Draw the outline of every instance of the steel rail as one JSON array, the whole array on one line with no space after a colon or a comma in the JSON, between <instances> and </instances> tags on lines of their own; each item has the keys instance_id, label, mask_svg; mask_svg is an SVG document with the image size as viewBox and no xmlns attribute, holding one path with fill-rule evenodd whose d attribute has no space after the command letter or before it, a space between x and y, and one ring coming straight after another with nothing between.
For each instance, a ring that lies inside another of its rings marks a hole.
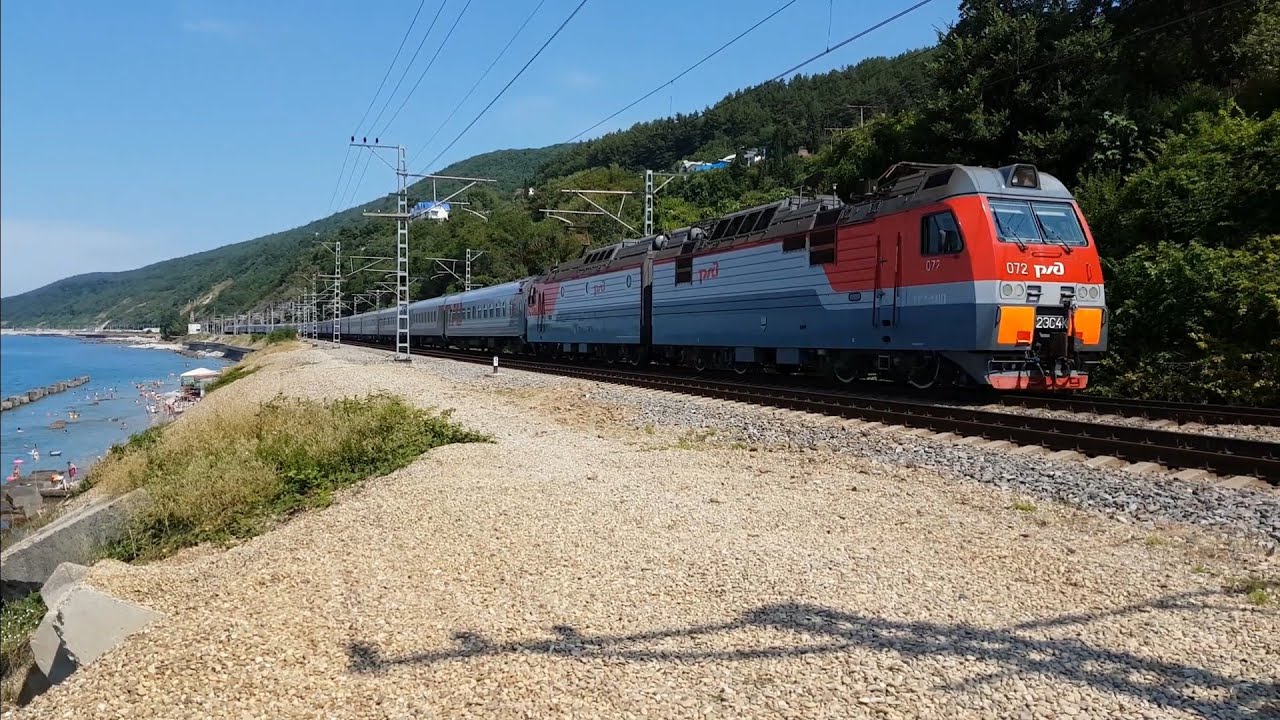
<instances>
[{"instance_id":1,"label":"steel rail","mask_svg":"<svg viewBox=\"0 0 1280 720\"><path fill-rule=\"evenodd\" d=\"M608 368L588 367L522 358L502 357L500 361L505 367L775 407L981 437L1027 445L1116 457L1132 462L1153 462L1173 467L1204 469L1222 475L1250 475L1280 485L1280 443L1144 428L1048 418L818 390L804 387L782 387ZM483 364L491 362L492 354L417 348L413 354ZM355 343L380 349L377 344Z\"/></svg>"},{"instance_id":2,"label":"steel rail","mask_svg":"<svg viewBox=\"0 0 1280 720\"><path fill-rule=\"evenodd\" d=\"M1020 393L999 396L1001 404L1050 409L1171 420L1183 423L1261 425L1280 426L1280 408L1266 408L1133 399L1081 396L1066 397L1029 395Z\"/></svg>"}]
</instances>

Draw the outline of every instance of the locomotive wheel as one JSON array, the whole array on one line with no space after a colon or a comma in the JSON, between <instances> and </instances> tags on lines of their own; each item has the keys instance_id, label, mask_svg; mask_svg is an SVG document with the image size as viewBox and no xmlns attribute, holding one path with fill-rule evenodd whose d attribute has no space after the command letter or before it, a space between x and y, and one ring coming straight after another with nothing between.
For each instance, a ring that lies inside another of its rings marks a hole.
<instances>
[{"instance_id":1,"label":"locomotive wheel","mask_svg":"<svg viewBox=\"0 0 1280 720\"><path fill-rule=\"evenodd\" d=\"M694 357L692 365L695 370L700 373L705 371L707 368L707 363L705 355L702 353L697 353Z\"/></svg>"},{"instance_id":2,"label":"locomotive wheel","mask_svg":"<svg viewBox=\"0 0 1280 720\"><path fill-rule=\"evenodd\" d=\"M731 366L734 372L739 375L744 375L748 372L750 368L748 365L741 363L736 363Z\"/></svg>"},{"instance_id":3,"label":"locomotive wheel","mask_svg":"<svg viewBox=\"0 0 1280 720\"><path fill-rule=\"evenodd\" d=\"M834 378L841 383L846 385L855 382L858 378L857 368L853 363L847 362L835 364L832 369Z\"/></svg>"},{"instance_id":4,"label":"locomotive wheel","mask_svg":"<svg viewBox=\"0 0 1280 720\"><path fill-rule=\"evenodd\" d=\"M906 379L908 384L916 389L925 390L934 387L940 376L942 362L940 356L930 352L926 357L916 364L908 374Z\"/></svg>"}]
</instances>

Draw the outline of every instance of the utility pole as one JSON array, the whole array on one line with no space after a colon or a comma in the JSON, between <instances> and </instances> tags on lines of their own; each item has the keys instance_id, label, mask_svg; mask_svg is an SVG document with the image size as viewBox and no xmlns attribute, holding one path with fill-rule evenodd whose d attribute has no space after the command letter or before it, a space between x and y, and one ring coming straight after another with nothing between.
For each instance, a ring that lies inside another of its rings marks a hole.
<instances>
[{"instance_id":1,"label":"utility pole","mask_svg":"<svg viewBox=\"0 0 1280 720\"><path fill-rule=\"evenodd\" d=\"M472 261L484 254L484 251L474 252L468 248L465 254L465 271L464 290L469 291L475 288L472 282Z\"/></svg>"},{"instance_id":2,"label":"utility pole","mask_svg":"<svg viewBox=\"0 0 1280 720\"><path fill-rule=\"evenodd\" d=\"M311 338L318 341L318 314L316 311L316 304L318 301L318 275L312 276L312 288L310 298L308 313L311 333Z\"/></svg>"},{"instance_id":3,"label":"utility pole","mask_svg":"<svg viewBox=\"0 0 1280 720\"><path fill-rule=\"evenodd\" d=\"M655 198L656 194L679 175L675 173L659 173L645 169L645 197L644 220L644 236L649 237L655 233L653 219ZM655 188L654 184L654 176L666 177L664 181Z\"/></svg>"},{"instance_id":4,"label":"utility pole","mask_svg":"<svg viewBox=\"0 0 1280 720\"><path fill-rule=\"evenodd\" d=\"M332 320L333 318L332 335L332 342L336 345L340 345L341 283L341 242L335 240L335 245L334 249L335 257L335 266L333 292L332 301L333 305Z\"/></svg>"},{"instance_id":5,"label":"utility pole","mask_svg":"<svg viewBox=\"0 0 1280 720\"><path fill-rule=\"evenodd\" d=\"M408 259L409 219L407 191L409 173L408 173L404 146L381 145L376 137L372 145L363 140L358 144L353 136L350 142L352 146L369 149L375 157L389 165L379 154L379 150L396 150L397 163L394 168L397 178L397 208L395 213L362 213L367 217L394 217L397 222L396 288L397 308L396 351L395 361L410 362L408 303L409 299L408 276Z\"/></svg>"}]
</instances>

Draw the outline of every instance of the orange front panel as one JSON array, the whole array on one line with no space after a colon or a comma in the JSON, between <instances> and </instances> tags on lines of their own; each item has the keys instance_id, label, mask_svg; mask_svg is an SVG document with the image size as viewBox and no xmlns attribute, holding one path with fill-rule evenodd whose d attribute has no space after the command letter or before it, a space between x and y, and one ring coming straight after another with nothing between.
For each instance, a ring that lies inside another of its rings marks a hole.
<instances>
[{"instance_id":1,"label":"orange front panel","mask_svg":"<svg viewBox=\"0 0 1280 720\"><path fill-rule=\"evenodd\" d=\"M1033 335L1035 319L1035 308L1030 306L1001 306L1000 310L997 341L1003 345L1030 344Z\"/></svg>"},{"instance_id":2,"label":"orange front panel","mask_svg":"<svg viewBox=\"0 0 1280 720\"><path fill-rule=\"evenodd\" d=\"M1081 343L1087 345L1095 345L1100 343L1103 314L1103 308L1090 307L1090 308L1077 308L1073 314L1071 334Z\"/></svg>"}]
</instances>

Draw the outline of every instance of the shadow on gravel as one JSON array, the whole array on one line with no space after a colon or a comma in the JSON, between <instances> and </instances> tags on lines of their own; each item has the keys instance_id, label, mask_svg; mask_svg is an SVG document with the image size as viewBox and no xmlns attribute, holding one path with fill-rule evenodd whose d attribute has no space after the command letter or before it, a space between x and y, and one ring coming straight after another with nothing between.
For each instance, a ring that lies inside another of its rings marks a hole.
<instances>
[{"instance_id":1,"label":"shadow on gravel","mask_svg":"<svg viewBox=\"0 0 1280 720\"><path fill-rule=\"evenodd\" d=\"M431 664L460 659L518 653L637 662L724 662L837 653L857 647L897 653L905 658L929 656L968 657L1004 666L1004 672L939 689L962 691L1005 675L1036 674L1139 698L1159 706L1215 718L1240 717L1250 709L1268 712L1280 698L1280 685L1231 678L1196 666L1160 661L1125 652L1095 647L1075 638L1045 639L1020 636L1021 631L1083 624L1099 619L1158 609L1188 611L1206 609L1199 599L1221 593L1207 591L1176 594L1148 603L1095 614L1074 614L1016 625L1008 629L985 629L968 625L883 620L810 604L768 604L728 622L621 635L585 635L568 626L552 626L554 637L496 644L475 632L455 633L456 647L398 657L384 657L375 646L354 641L347 646L350 673L375 675L400 665ZM706 649L706 636L753 628L790 633L795 639L755 648L728 650Z\"/></svg>"}]
</instances>

